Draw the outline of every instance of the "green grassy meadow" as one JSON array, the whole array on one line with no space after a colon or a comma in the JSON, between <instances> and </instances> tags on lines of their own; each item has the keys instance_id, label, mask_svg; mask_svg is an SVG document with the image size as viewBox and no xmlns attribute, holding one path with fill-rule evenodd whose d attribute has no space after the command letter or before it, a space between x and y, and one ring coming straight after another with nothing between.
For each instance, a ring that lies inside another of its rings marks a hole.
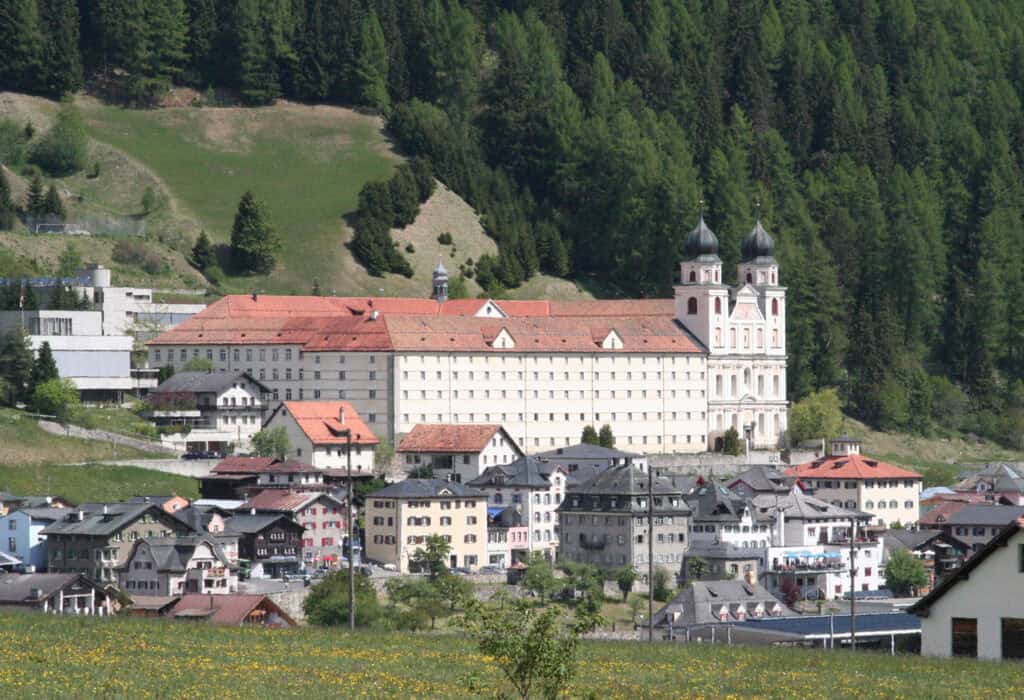
<instances>
[{"instance_id":1,"label":"green grassy meadow","mask_svg":"<svg viewBox=\"0 0 1024 700\"><path fill-rule=\"evenodd\" d=\"M48 465L39 464L28 466L0 465L0 489L19 495L59 495L75 503L121 501L137 495L169 495L174 493L189 499L198 498L198 482L192 478L131 466L98 464L62 465Z\"/></svg>"},{"instance_id":2,"label":"green grassy meadow","mask_svg":"<svg viewBox=\"0 0 1024 700\"><path fill-rule=\"evenodd\" d=\"M65 698L207 698L213 693L222 698L453 698L498 697L509 690L492 660L479 654L469 641L457 636L357 633L310 628L283 630L224 628L168 620L60 618L35 613L0 613L0 697ZM578 676L565 697L638 698L979 698L1018 698L1024 695L1024 666L1007 664L803 650L589 641L582 646Z\"/></svg>"},{"instance_id":3,"label":"green grassy meadow","mask_svg":"<svg viewBox=\"0 0 1024 700\"><path fill-rule=\"evenodd\" d=\"M23 466L36 466L46 464L71 464L104 460L114 460L157 457L166 455L152 455L143 451L120 445L50 434L42 430L33 419L14 409L0 408L0 467Z\"/></svg>"},{"instance_id":4,"label":"green grassy meadow","mask_svg":"<svg viewBox=\"0 0 1024 700\"><path fill-rule=\"evenodd\" d=\"M257 109L211 108L124 109L89 99L79 99L92 138L124 152L156 174L180 206L197 219L215 242L227 242L239 197L249 189L268 206L273 224L284 243L277 269L270 278L229 279L227 287L247 292L254 286L270 291L307 293L313 277L329 280L347 252L341 247L342 215L355 209L358 191L366 181L388 178L396 161L381 130L381 120L338 108L286 105Z\"/></svg>"}]
</instances>

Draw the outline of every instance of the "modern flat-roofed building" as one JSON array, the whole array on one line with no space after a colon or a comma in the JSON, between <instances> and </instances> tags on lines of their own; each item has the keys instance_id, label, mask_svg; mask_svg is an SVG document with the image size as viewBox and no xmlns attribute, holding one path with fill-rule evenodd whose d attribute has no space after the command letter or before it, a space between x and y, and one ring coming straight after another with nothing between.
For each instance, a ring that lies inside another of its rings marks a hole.
<instances>
[{"instance_id":1,"label":"modern flat-roofed building","mask_svg":"<svg viewBox=\"0 0 1024 700\"><path fill-rule=\"evenodd\" d=\"M273 401L336 400L349 401L371 430L397 444L419 424L500 424L525 452L534 453L575 444L584 426L610 424L621 448L639 453L702 452L717 445L728 428L735 427L753 447L776 448L786 428L785 289L780 286L771 238L758 223L744 242L738 288L723 284L717 239L703 221L689 235L674 298L583 302L447 300L447 273L435 271L434 299L399 298L228 296L149 343L149 366L181 368L194 358L208 358L219 372L246 371L270 388Z\"/></svg>"}]
</instances>

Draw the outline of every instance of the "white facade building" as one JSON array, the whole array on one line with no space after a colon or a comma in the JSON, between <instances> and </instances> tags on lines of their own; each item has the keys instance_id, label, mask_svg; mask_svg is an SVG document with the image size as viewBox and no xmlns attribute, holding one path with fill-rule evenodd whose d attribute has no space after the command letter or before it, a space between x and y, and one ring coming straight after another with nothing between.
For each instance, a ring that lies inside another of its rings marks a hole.
<instances>
[{"instance_id":1,"label":"white facade building","mask_svg":"<svg viewBox=\"0 0 1024 700\"><path fill-rule=\"evenodd\" d=\"M45 571L48 563L46 536L41 532L45 527L63 518L67 511L61 508L51 507L36 507L12 511L0 518L0 552L11 556L21 561L23 565L33 567L38 571Z\"/></svg>"},{"instance_id":2,"label":"white facade building","mask_svg":"<svg viewBox=\"0 0 1024 700\"><path fill-rule=\"evenodd\" d=\"M922 617L922 654L930 656L960 656L990 660L1009 659L1024 659L1024 597L1020 594L1024 586L1024 519L1018 519L1002 530L1000 534L956 571L951 573L928 595L908 610Z\"/></svg>"},{"instance_id":3,"label":"white facade building","mask_svg":"<svg viewBox=\"0 0 1024 700\"><path fill-rule=\"evenodd\" d=\"M464 483L474 480L490 467L510 464L523 456L522 450L500 425L418 424L403 439L397 450L398 458L405 473L430 467L437 478L447 478Z\"/></svg>"},{"instance_id":4,"label":"white facade building","mask_svg":"<svg viewBox=\"0 0 1024 700\"><path fill-rule=\"evenodd\" d=\"M285 428L290 447L287 456L309 464L319 469L347 469L349 445L351 441L351 463L353 472L366 474L375 471L375 448L379 441L350 403L338 401L286 401L279 405L264 424L264 429Z\"/></svg>"},{"instance_id":5,"label":"white facade building","mask_svg":"<svg viewBox=\"0 0 1024 700\"><path fill-rule=\"evenodd\" d=\"M733 425L757 447L776 447L786 427L785 289L780 286L770 238L758 224L748 237L739 273L744 285L736 290L723 285L715 237L702 222L687 239L687 255L674 299L569 302L535 301L446 300L444 279L438 276L436 299L228 296L149 343L149 366L180 368L196 357L210 360L218 372L246 371L270 388L273 401L343 400L351 403L374 431L396 444L418 424L500 424L525 452L535 453L575 444L585 426L611 424L619 448L638 453L706 452Z\"/></svg>"}]
</instances>

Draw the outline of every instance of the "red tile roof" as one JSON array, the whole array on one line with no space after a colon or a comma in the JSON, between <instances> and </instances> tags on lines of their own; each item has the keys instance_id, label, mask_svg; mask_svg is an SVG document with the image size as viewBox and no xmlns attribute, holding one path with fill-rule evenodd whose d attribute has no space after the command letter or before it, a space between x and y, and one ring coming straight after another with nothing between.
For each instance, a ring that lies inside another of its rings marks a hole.
<instances>
[{"instance_id":1,"label":"red tile roof","mask_svg":"<svg viewBox=\"0 0 1024 700\"><path fill-rule=\"evenodd\" d=\"M291 344L309 351L385 351L398 350L425 351L532 352L699 353L703 350L688 332L674 320L674 307L672 299L621 300L568 302L526 301L495 302L509 318L475 317L486 300L452 300L443 304L427 299L310 297L236 296L222 298L197 315L149 341L152 346L175 345ZM622 349L604 350L599 344L612 328L624 339ZM514 348L494 348L490 345L503 326L513 338Z\"/></svg>"},{"instance_id":2,"label":"red tile roof","mask_svg":"<svg viewBox=\"0 0 1024 700\"><path fill-rule=\"evenodd\" d=\"M858 454L825 457L812 462L792 467L786 470L786 474L800 478L835 479L923 479L920 474Z\"/></svg>"},{"instance_id":3,"label":"red tile roof","mask_svg":"<svg viewBox=\"0 0 1024 700\"><path fill-rule=\"evenodd\" d=\"M344 430L351 430L352 444L361 445L376 445L379 441L354 409L350 403L342 401L284 401L283 406L314 445L339 445L347 443L347 438L339 433ZM343 415L344 420L338 420Z\"/></svg>"},{"instance_id":4,"label":"red tile roof","mask_svg":"<svg viewBox=\"0 0 1024 700\"><path fill-rule=\"evenodd\" d=\"M296 623L265 595L228 594L209 595L197 594L189 594L182 597L169 613L171 617L179 616L186 617L201 617L215 624L241 625L252 611L261 606L271 608L291 625Z\"/></svg>"},{"instance_id":5,"label":"red tile roof","mask_svg":"<svg viewBox=\"0 0 1024 700\"><path fill-rule=\"evenodd\" d=\"M223 475L230 474L242 474L240 475L260 473L264 471L278 460L272 457L252 457L230 456L223 459L213 468L212 473Z\"/></svg>"},{"instance_id":6,"label":"red tile roof","mask_svg":"<svg viewBox=\"0 0 1024 700\"><path fill-rule=\"evenodd\" d=\"M235 510L241 512L253 509L267 511L294 512L304 507L308 503L323 497L332 498L323 492L296 491L281 489L265 489L253 495L242 505Z\"/></svg>"},{"instance_id":7,"label":"red tile roof","mask_svg":"<svg viewBox=\"0 0 1024 700\"><path fill-rule=\"evenodd\" d=\"M417 424L403 439L397 451L405 453L477 453L484 449L493 436L502 428L499 424Z\"/></svg>"},{"instance_id":8,"label":"red tile roof","mask_svg":"<svg viewBox=\"0 0 1024 700\"><path fill-rule=\"evenodd\" d=\"M919 526L922 527L940 525L947 520L953 515L969 505L968 501L945 501L932 508L926 513L919 518Z\"/></svg>"}]
</instances>

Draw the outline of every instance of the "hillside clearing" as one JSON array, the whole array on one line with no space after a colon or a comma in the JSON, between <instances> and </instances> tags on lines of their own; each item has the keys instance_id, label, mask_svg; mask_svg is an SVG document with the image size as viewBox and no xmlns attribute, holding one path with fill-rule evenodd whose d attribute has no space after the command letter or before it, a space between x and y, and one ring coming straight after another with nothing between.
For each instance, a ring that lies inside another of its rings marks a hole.
<instances>
[{"instance_id":1,"label":"hillside clearing","mask_svg":"<svg viewBox=\"0 0 1024 700\"><path fill-rule=\"evenodd\" d=\"M413 697L436 698L491 697L509 689L491 660L479 655L467 640L456 636L356 633L310 628L287 630L212 627L204 624L134 619L62 618L38 614L0 613L0 643L9 651L0 657L0 693L15 698L116 697L207 698L212 687L227 698ZM579 671L567 697L638 698L898 698L1017 698L1024 692L1024 676L1018 663L996 664L963 659L942 660L788 649L602 642L583 643Z\"/></svg>"}]
</instances>

